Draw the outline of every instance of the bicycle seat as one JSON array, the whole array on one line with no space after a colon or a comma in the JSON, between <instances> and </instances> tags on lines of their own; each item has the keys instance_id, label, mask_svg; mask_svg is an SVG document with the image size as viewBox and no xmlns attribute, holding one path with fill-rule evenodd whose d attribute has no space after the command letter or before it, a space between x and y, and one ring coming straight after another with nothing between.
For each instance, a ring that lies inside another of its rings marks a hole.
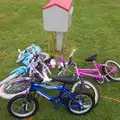
<instances>
[{"instance_id":1,"label":"bicycle seat","mask_svg":"<svg viewBox=\"0 0 120 120\"><path fill-rule=\"evenodd\" d=\"M50 60L55 58L53 57L55 56L51 56L51 57L47 59L44 61L46 64L50 63Z\"/></svg>"},{"instance_id":2,"label":"bicycle seat","mask_svg":"<svg viewBox=\"0 0 120 120\"><path fill-rule=\"evenodd\" d=\"M94 54L85 59L85 61L91 62L96 60L97 54Z\"/></svg>"},{"instance_id":3,"label":"bicycle seat","mask_svg":"<svg viewBox=\"0 0 120 120\"><path fill-rule=\"evenodd\" d=\"M55 81L61 82L67 84L72 84L76 82L76 77L72 75L68 75L70 76L61 76L54 78L52 78L54 82Z\"/></svg>"}]
</instances>

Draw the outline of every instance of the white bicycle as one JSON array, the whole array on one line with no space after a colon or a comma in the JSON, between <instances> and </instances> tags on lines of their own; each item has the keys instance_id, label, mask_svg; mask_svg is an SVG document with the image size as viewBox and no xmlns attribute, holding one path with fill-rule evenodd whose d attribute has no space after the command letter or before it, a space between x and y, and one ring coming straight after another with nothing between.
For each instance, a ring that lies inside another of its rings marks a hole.
<instances>
[{"instance_id":1,"label":"white bicycle","mask_svg":"<svg viewBox=\"0 0 120 120\"><path fill-rule=\"evenodd\" d=\"M10 75L5 79L0 82L0 96L5 99L10 99L17 94L11 91L15 91L16 88L18 88L17 91L18 94L20 90L18 89L21 87L17 87L17 85L21 85L24 86L22 81L22 84L18 84L18 81L22 80L20 79L24 79L24 78L23 76L27 74L28 73L28 69L30 69L31 66L30 67L31 63L31 60L33 60L35 54L38 54L42 59L44 61L49 58L49 55L47 53L43 52L42 53L39 47L34 45L33 43L32 45L27 48L26 49L22 51L18 50L19 51L19 55L17 61L15 62L19 63L17 62L21 62L25 65L27 66L21 66L10 72ZM25 78L26 80L25 81L27 80L28 82L28 78ZM16 83L15 82L17 83L13 85L12 83ZM34 66L36 66L35 64L34 62ZM31 73L29 72L29 76ZM30 71L32 70L29 70Z\"/></svg>"}]
</instances>

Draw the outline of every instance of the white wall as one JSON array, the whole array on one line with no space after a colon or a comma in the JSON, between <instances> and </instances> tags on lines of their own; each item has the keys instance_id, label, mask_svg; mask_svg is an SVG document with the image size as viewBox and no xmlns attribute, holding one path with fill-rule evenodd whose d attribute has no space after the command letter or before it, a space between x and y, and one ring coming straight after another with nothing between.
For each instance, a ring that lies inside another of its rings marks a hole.
<instances>
[{"instance_id":1,"label":"white wall","mask_svg":"<svg viewBox=\"0 0 120 120\"><path fill-rule=\"evenodd\" d=\"M68 18L69 20L69 12L65 10L64 9L57 6L53 6L49 8L43 10L43 19L44 29L47 31L53 31L62 32L66 32L68 29L69 23Z\"/></svg>"}]
</instances>

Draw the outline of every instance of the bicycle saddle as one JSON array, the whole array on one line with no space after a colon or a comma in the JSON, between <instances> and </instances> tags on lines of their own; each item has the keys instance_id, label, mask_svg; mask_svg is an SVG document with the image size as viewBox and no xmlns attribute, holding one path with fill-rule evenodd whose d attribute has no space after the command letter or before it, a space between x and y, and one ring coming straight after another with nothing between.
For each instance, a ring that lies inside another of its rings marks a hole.
<instances>
[{"instance_id":1,"label":"bicycle saddle","mask_svg":"<svg viewBox=\"0 0 120 120\"><path fill-rule=\"evenodd\" d=\"M76 77L72 75L68 75L70 76L59 76L55 78L52 78L54 82L55 81L61 82L67 84L72 84L76 82Z\"/></svg>"},{"instance_id":2,"label":"bicycle saddle","mask_svg":"<svg viewBox=\"0 0 120 120\"><path fill-rule=\"evenodd\" d=\"M53 57L55 56L51 56L51 57L47 59L44 61L46 64L50 63L50 60L55 58Z\"/></svg>"},{"instance_id":3,"label":"bicycle saddle","mask_svg":"<svg viewBox=\"0 0 120 120\"><path fill-rule=\"evenodd\" d=\"M87 61L91 62L96 60L97 54L94 54L85 59L85 61Z\"/></svg>"}]
</instances>

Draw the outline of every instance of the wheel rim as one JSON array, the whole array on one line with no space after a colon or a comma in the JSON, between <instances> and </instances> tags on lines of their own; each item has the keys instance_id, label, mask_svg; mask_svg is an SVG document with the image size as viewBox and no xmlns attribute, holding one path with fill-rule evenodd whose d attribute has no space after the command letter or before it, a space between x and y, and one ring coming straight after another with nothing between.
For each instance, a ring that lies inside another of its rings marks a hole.
<instances>
[{"instance_id":1,"label":"wheel rim","mask_svg":"<svg viewBox=\"0 0 120 120\"><path fill-rule=\"evenodd\" d=\"M16 81L12 83L6 85L4 91L6 92L4 93L10 94L14 94L22 92L25 90L27 90L30 86L29 81Z\"/></svg>"},{"instance_id":2,"label":"wheel rim","mask_svg":"<svg viewBox=\"0 0 120 120\"><path fill-rule=\"evenodd\" d=\"M87 112L91 109L93 102L92 104L92 100L88 95L82 94L81 95L77 95L74 97L74 101L75 100L80 104L79 105L76 103L72 100L71 99L69 103L70 109L73 113L79 114L82 114ZM75 108L73 107L78 107L77 106L80 108ZM82 107L79 106L80 105L82 105Z\"/></svg>"},{"instance_id":3,"label":"wheel rim","mask_svg":"<svg viewBox=\"0 0 120 120\"><path fill-rule=\"evenodd\" d=\"M97 104L99 97L98 91L95 86L91 83L87 81L84 81L85 85L85 87L89 89L89 91L93 92L93 93L95 97L95 104ZM79 81L75 83L72 88L72 92L76 92L75 91L77 87L77 86L81 85L81 81ZM80 90L80 92L81 92L81 91Z\"/></svg>"},{"instance_id":4,"label":"wheel rim","mask_svg":"<svg viewBox=\"0 0 120 120\"><path fill-rule=\"evenodd\" d=\"M34 101L32 100L31 99L29 103L26 99L26 96L25 98L21 98L17 99L12 103L11 108L12 113L16 116L21 117L25 117L29 116L34 112L36 107Z\"/></svg>"},{"instance_id":5,"label":"wheel rim","mask_svg":"<svg viewBox=\"0 0 120 120\"><path fill-rule=\"evenodd\" d=\"M107 65L105 66L105 71L108 74L109 77L114 80L120 80L120 76L119 75L120 75L120 65L114 61L116 61L108 60L105 64L105 65ZM111 69L107 67L106 66L115 66L118 69L114 72L110 74L108 74L110 72ZM118 77L119 76L119 77Z\"/></svg>"}]
</instances>

